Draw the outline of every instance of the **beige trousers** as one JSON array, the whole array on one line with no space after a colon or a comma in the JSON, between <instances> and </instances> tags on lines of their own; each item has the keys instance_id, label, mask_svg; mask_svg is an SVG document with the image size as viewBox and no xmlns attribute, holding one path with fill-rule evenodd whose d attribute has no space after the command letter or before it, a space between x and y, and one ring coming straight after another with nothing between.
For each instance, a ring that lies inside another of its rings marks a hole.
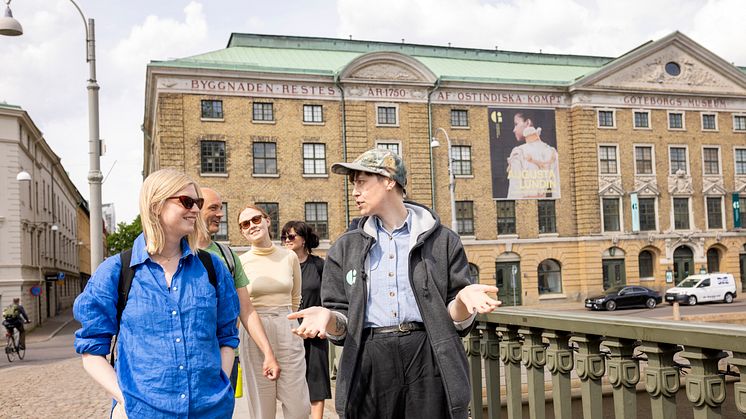
<instances>
[{"instance_id":1,"label":"beige trousers","mask_svg":"<svg viewBox=\"0 0 746 419\"><path fill-rule=\"evenodd\" d=\"M297 320L288 320L286 316L291 312L289 307L256 307L271 346L281 369L280 378L273 382L264 377L262 367L264 356L244 328L241 327L240 361L243 368L243 398L236 399L236 403L248 403L251 419L272 419L276 417L277 400L281 401L284 419L306 419L310 414L310 404L307 384L305 379L306 367L303 340L290 331L297 324Z\"/></svg>"}]
</instances>

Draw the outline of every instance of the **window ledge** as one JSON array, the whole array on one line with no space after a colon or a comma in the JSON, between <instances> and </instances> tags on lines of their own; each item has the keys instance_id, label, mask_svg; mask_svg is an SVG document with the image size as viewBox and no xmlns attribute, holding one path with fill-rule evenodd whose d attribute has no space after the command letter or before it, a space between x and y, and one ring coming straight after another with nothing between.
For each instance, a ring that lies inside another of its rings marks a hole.
<instances>
[{"instance_id":1,"label":"window ledge","mask_svg":"<svg viewBox=\"0 0 746 419\"><path fill-rule=\"evenodd\" d=\"M381 128L399 128L399 124L378 124L377 122L376 127Z\"/></svg>"},{"instance_id":2,"label":"window ledge","mask_svg":"<svg viewBox=\"0 0 746 419\"><path fill-rule=\"evenodd\" d=\"M471 175L454 175L455 178L464 179L473 179L475 177L472 173Z\"/></svg>"},{"instance_id":3,"label":"window ledge","mask_svg":"<svg viewBox=\"0 0 746 419\"><path fill-rule=\"evenodd\" d=\"M612 129L617 129L617 127L615 126L600 126L600 125L596 127L599 129L605 129L610 130L608 129L614 130Z\"/></svg>"},{"instance_id":4,"label":"window ledge","mask_svg":"<svg viewBox=\"0 0 746 419\"><path fill-rule=\"evenodd\" d=\"M652 128L650 127L636 127L632 128L635 130L639 130L652 131Z\"/></svg>"},{"instance_id":5,"label":"window ledge","mask_svg":"<svg viewBox=\"0 0 746 419\"><path fill-rule=\"evenodd\" d=\"M451 126L451 129L458 130L468 130L471 128L468 126Z\"/></svg>"},{"instance_id":6,"label":"window ledge","mask_svg":"<svg viewBox=\"0 0 746 419\"><path fill-rule=\"evenodd\" d=\"M252 177L261 178L279 178L280 176L280 174L279 173L273 174L262 174L252 173Z\"/></svg>"},{"instance_id":7,"label":"window ledge","mask_svg":"<svg viewBox=\"0 0 746 419\"><path fill-rule=\"evenodd\" d=\"M476 236L474 234L464 235L459 234L460 238L463 240L476 240Z\"/></svg>"},{"instance_id":8,"label":"window ledge","mask_svg":"<svg viewBox=\"0 0 746 419\"><path fill-rule=\"evenodd\" d=\"M719 129L704 129L703 127L702 132L711 133L718 133L719 131Z\"/></svg>"},{"instance_id":9,"label":"window ledge","mask_svg":"<svg viewBox=\"0 0 746 419\"><path fill-rule=\"evenodd\" d=\"M329 176L329 174L303 174L302 176L305 178L328 178Z\"/></svg>"},{"instance_id":10,"label":"window ledge","mask_svg":"<svg viewBox=\"0 0 746 419\"><path fill-rule=\"evenodd\" d=\"M559 237L559 233L539 233L538 236L540 238L546 238Z\"/></svg>"},{"instance_id":11,"label":"window ledge","mask_svg":"<svg viewBox=\"0 0 746 419\"><path fill-rule=\"evenodd\" d=\"M641 277L640 280L640 282L651 282L655 281L655 277Z\"/></svg>"},{"instance_id":12,"label":"window ledge","mask_svg":"<svg viewBox=\"0 0 746 419\"><path fill-rule=\"evenodd\" d=\"M204 122L224 122L224 118L211 118L201 117L201 119L200 120Z\"/></svg>"},{"instance_id":13,"label":"window ledge","mask_svg":"<svg viewBox=\"0 0 746 419\"><path fill-rule=\"evenodd\" d=\"M261 120L252 120L252 123L257 124L261 124L272 125L276 124L276 120L267 121Z\"/></svg>"},{"instance_id":14,"label":"window ledge","mask_svg":"<svg viewBox=\"0 0 746 419\"><path fill-rule=\"evenodd\" d=\"M686 129L684 128L670 128L669 126L668 130L671 131L686 131Z\"/></svg>"},{"instance_id":15,"label":"window ledge","mask_svg":"<svg viewBox=\"0 0 746 419\"><path fill-rule=\"evenodd\" d=\"M544 294L539 296L539 300L553 300L566 299L567 297L565 294L561 293L550 293L548 294Z\"/></svg>"},{"instance_id":16,"label":"window ledge","mask_svg":"<svg viewBox=\"0 0 746 419\"><path fill-rule=\"evenodd\" d=\"M324 126L325 124L325 122L319 122L303 121L303 125L314 126Z\"/></svg>"},{"instance_id":17,"label":"window ledge","mask_svg":"<svg viewBox=\"0 0 746 419\"><path fill-rule=\"evenodd\" d=\"M518 239L520 235L516 234L500 234L498 231L498 239Z\"/></svg>"},{"instance_id":18,"label":"window ledge","mask_svg":"<svg viewBox=\"0 0 746 419\"><path fill-rule=\"evenodd\" d=\"M228 173L200 173L200 176L203 177L221 177L226 178L228 177Z\"/></svg>"}]
</instances>

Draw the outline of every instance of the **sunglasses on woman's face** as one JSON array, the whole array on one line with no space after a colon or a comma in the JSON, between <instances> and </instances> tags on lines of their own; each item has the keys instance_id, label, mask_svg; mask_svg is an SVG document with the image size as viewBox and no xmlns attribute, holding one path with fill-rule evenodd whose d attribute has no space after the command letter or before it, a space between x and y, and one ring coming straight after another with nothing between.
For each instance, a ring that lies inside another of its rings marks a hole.
<instances>
[{"instance_id":1,"label":"sunglasses on woman's face","mask_svg":"<svg viewBox=\"0 0 746 419\"><path fill-rule=\"evenodd\" d=\"M295 234L289 234L285 235L282 235L281 237L281 241L294 241L297 237L297 235Z\"/></svg>"},{"instance_id":2,"label":"sunglasses on woman's face","mask_svg":"<svg viewBox=\"0 0 746 419\"><path fill-rule=\"evenodd\" d=\"M263 218L263 215L257 215L249 219L239 222L239 225L241 229L248 229L252 223L256 225L260 224Z\"/></svg>"},{"instance_id":3,"label":"sunglasses on woman's face","mask_svg":"<svg viewBox=\"0 0 746 419\"><path fill-rule=\"evenodd\" d=\"M198 209L202 209L204 202L204 198L196 198L196 199L186 195L182 195L178 196L173 196L166 199L178 199L182 206L187 209L191 210L196 203Z\"/></svg>"}]
</instances>

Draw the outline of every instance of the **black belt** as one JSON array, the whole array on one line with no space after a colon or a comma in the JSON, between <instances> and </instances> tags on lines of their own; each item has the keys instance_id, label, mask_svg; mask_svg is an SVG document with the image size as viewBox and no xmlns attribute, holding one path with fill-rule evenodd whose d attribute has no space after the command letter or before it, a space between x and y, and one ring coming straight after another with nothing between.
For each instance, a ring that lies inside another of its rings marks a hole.
<instances>
[{"instance_id":1,"label":"black belt","mask_svg":"<svg viewBox=\"0 0 746 419\"><path fill-rule=\"evenodd\" d=\"M413 331L425 331L425 325L420 322L405 322L407 323L402 323L396 326L367 328L370 334L370 335L389 334L406 335Z\"/></svg>"}]
</instances>

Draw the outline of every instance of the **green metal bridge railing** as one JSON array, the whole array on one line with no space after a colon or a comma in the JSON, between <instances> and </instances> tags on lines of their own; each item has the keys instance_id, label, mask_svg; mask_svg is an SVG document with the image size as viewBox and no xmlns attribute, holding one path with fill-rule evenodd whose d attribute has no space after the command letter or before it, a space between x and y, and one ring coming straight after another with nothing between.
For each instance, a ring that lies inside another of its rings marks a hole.
<instances>
[{"instance_id":1,"label":"green metal bridge railing","mask_svg":"<svg viewBox=\"0 0 746 419\"><path fill-rule=\"evenodd\" d=\"M619 318L615 316L508 308L500 308L495 312L477 317L477 326L464 341L469 360L472 385L471 412L484 412L482 392L486 392L487 418L499 418L501 414L501 363L503 368L507 415L510 419L522 417L522 397L527 395L529 416L533 419L544 419L546 414L545 369L551 374L551 395L555 418L573 419L571 408L571 384L573 372L579 381L584 419L602 418L602 382L605 376L612 389L615 418L637 418L637 384L642 378L650 400L650 418L675 418L677 414L676 396L681 384L682 369L686 369L685 389L696 419L721 418L721 406L726 396L725 374L741 377L733 386L736 409L746 415L746 327L737 325L690 323L677 321ZM739 367L739 374L731 373L731 366ZM721 359L727 370L718 370ZM675 356L689 363L677 362ZM641 372L640 361L646 366Z\"/></svg>"}]
</instances>

